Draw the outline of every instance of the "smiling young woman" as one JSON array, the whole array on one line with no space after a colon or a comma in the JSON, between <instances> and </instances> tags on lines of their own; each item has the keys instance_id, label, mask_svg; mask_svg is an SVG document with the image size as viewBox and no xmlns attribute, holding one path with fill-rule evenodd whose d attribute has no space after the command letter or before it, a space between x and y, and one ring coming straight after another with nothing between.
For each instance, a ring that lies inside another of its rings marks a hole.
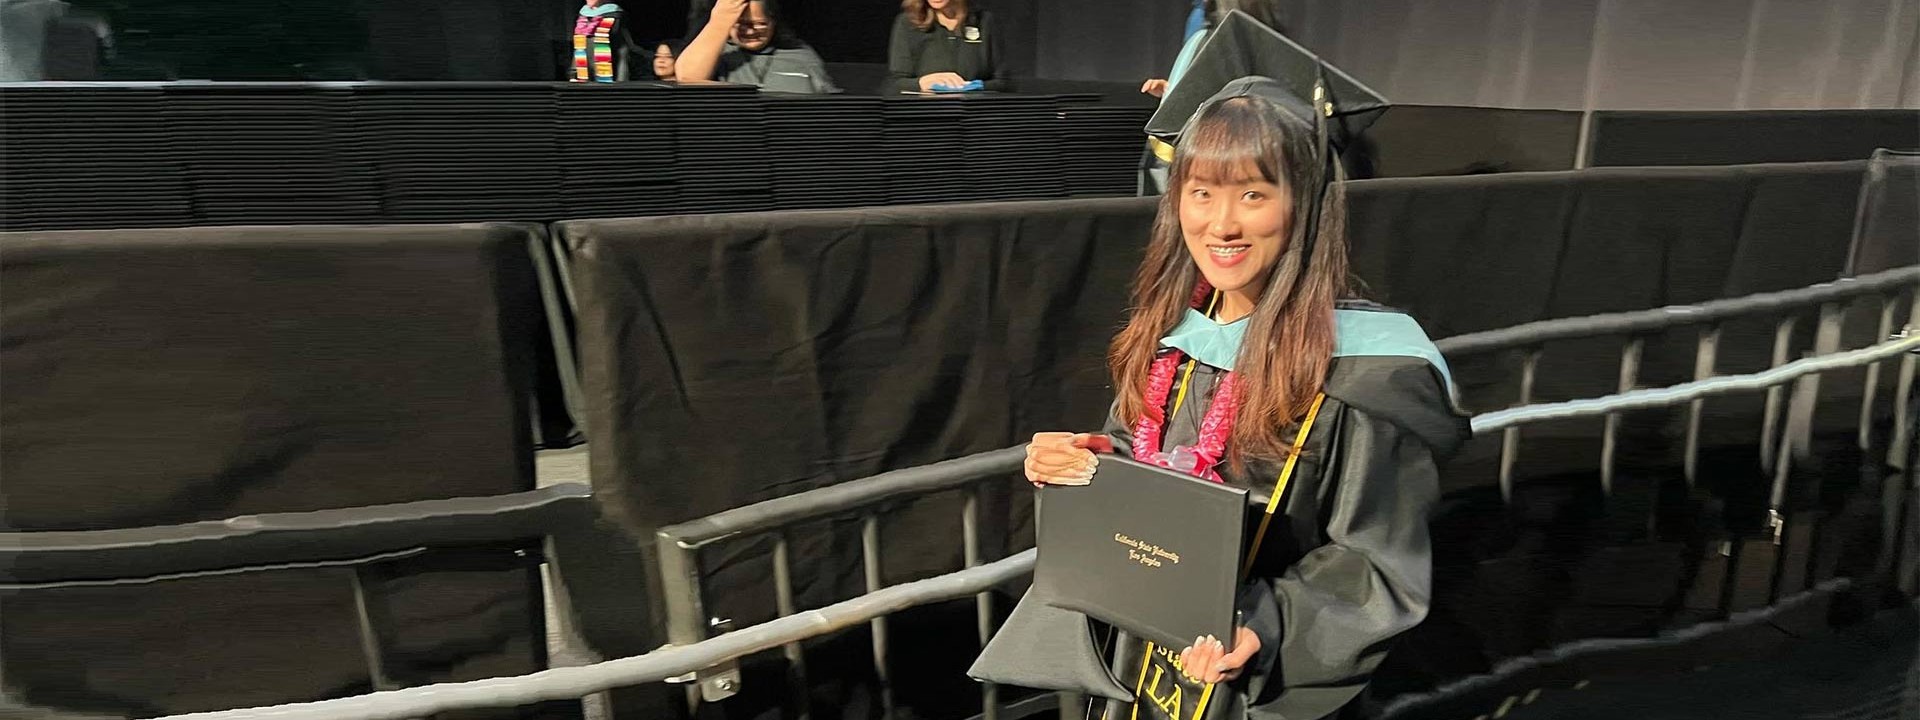
<instances>
[{"instance_id":1,"label":"smiling young woman","mask_svg":"<svg viewBox=\"0 0 1920 720\"><path fill-rule=\"evenodd\" d=\"M1245 552L1237 611L1242 623L1231 638L1199 637L1180 651L1143 642L1109 643L1103 659L1088 640L1087 617L1024 598L971 671L979 679L1129 700L1108 708L1107 717L1221 720L1248 717L1322 718L1342 712L1360 692L1394 638L1424 619L1431 571L1426 515L1437 494L1437 463L1468 436L1465 418L1454 410L1445 363L1416 322L1404 314L1349 298L1344 198L1319 119L1279 81L1242 77L1205 102L1179 134L1170 176L1133 288L1128 323L1111 343L1109 363L1116 398L1104 433L1040 433L1027 448L1026 476L1040 490L1095 482L1101 454L1114 453L1272 497L1246 518L1221 518L1256 528ZM1105 672L1109 659L1128 670L1122 678ZM1049 657L1050 668L1035 667L1032 656Z\"/></svg>"}]
</instances>

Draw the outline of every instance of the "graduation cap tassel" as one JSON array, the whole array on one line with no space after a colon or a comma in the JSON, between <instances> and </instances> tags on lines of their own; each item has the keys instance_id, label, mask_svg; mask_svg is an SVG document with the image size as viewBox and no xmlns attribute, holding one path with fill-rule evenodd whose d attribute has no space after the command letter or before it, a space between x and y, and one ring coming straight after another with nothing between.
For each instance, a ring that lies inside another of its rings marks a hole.
<instances>
[{"instance_id":1,"label":"graduation cap tassel","mask_svg":"<svg viewBox=\"0 0 1920 720\"><path fill-rule=\"evenodd\" d=\"M1327 194L1334 180L1338 156L1329 143L1328 123L1331 119L1332 104L1327 98L1324 72L1316 71L1313 95L1313 124L1315 136L1314 149L1316 160L1321 165L1322 173L1318 185L1314 190L1314 198L1307 210L1307 222L1304 230L1301 250L1300 275L1304 277L1312 259L1318 235L1319 226Z\"/></svg>"},{"instance_id":2,"label":"graduation cap tassel","mask_svg":"<svg viewBox=\"0 0 1920 720\"><path fill-rule=\"evenodd\" d=\"M1320 163L1322 174L1317 187L1295 189L1311 196L1300 245L1302 270L1312 258L1328 192L1340 173L1339 153L1358 144L1359 134L1390 107L1388 100L1355 78L1330 65L1309 50L1237 9L1227 14L1206 38L1179 81L1172 86L1145 128L1150 137L1175 146L1207 105L1234 97L1253 96L1274 104L1279 110L1311 128L1314 146L1313 157L1299 160Z\"/></svg>"}]
</instances>

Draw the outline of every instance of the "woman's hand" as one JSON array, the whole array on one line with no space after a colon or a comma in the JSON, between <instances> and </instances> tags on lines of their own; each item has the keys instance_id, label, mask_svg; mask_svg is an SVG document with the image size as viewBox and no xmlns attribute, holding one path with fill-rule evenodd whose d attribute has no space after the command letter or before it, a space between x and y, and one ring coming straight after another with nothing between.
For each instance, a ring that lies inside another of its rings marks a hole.
<instances>
[{"instance_id":1,"label":"woman's hand","mask_svg":"<svg viewBox=\"0 0 1920 720\"><path fill-rule=\"evenodd\" d=\"M1045 485L1088 485L1098 463L1097 453L1113 453L1111 441L1104 435L1083 433L1046 432L1036 434L1026 449L1025 471L1027 479L1037 487Z\"/></svg>"},{"instance_id":2,"label":"woman's hand","mask_svg":"<svg viewBox=\"0 0 1920 720\"><path fill-rule=\"evenodd\" d=\"M717 0L713 6L710 15L710 22L731 28L745 11L751 0Z\"/></svg>"},{"instance_id":3,"label":"woman's hand","mask_svg":"<svg viewBox=\"0 0 1920 720\"><path fill-rule=\"evenodd\" d=\"M1140 92L1151 95L1157 98L1163 98L1168 86L1168 81L1165 79L1148 79L1142 85Z\"/></svg>"},{"instance_id":4,"label":"woman's hand","mask_svg":"<svg viewBox=\"0 0 1920 720\"><path fill-rule=\"evenodd\" d=\"M920 90L924 92L935 92L935 86L945 86L950 88L957 89L966 84L967 80L956 73L948 72L940 72L921 76L918 81Z\"/></svg>"},{"instance_id":5,"label":"woman's hand","mask_svg":"<svg viewBox=\"0 0 1920 720\"><path fill-rule=\"evenodd\" d=\"M1180 653L1180 666L1189 677L1208 684L1234 680L1239 677L1246 663L1257 654L1261 646L1258 636L1245 626L1236 629L1232 651L1228 651L1221 642L1210 636L1195 639L1195 643Z\"/></svg>"}]
</instances>

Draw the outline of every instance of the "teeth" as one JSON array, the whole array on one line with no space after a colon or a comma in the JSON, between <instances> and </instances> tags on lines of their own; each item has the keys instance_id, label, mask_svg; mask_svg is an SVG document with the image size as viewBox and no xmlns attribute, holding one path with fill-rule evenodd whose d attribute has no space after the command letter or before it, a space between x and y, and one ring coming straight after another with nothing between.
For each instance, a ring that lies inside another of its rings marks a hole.
<instances>
[{"instance_id":1,"label":"teeth","mask_svg":"<svg viewBox=\"0 0 1920 720\"><path fill-rule=\"evenodd\" d=\"M1236 255L1250 249L1250 246L1223 247L1215 246L1208 249L1213 255L1226 257Z\"/></svg>"}]
</instances>

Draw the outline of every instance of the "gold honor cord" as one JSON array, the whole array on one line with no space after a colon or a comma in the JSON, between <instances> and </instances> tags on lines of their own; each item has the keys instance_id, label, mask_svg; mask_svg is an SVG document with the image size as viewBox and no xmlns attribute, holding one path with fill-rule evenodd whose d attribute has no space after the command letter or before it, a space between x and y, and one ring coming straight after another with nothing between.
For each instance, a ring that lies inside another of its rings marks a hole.
<instances>
[{"instance_id":1,"label":"gold honor cord","mask_svg":"<svg viewBox=\"0 0 1920 720\"><path fill-rule=\"evenodd\" d=\"M1306 440L1325 399L1325 393L1316 396L1291 447L1250 546L1240 574L1240 579L1243 583L1248 579L1259 550L1274 514L1279 507Z\"/></svg>"},{"instance_id":2,"label":"gold honor cord","mask_svg":"<svg viewBox=\"0 0 1920 720\"><path fill-rule=\"evenodd\" d=\"M1273 516L1278 509L1307 439L1326 397L1322 392L1315 397L1291 446L1288 456L1277 478L1275 486L1249 549L1239 577L1243 583L1248 578ZM1137 720L1140 694L1144 688L1146 674L1157 645L1149 641L1146 645L1139 674L1136 681L1131 719ZM1192 720L1200 720L1207 710L1216 683L1208 683L1204 687ZM1178 668L1184 674L1185 668Z\"/></svg>"},{"instance_id":3,"label":"gold honor cord","mask_svg":"<svg viewBox=\"0 0 1920 720\"><path fill-rule=\"evenodd\" d=\"M1247 557L1240 573L1240 582L1246 582L1273 515L1277 511L1310 431L1326 397L1322 392L1315 397L1292 444L1254 537L1249 546ZM1149 640L1146 644L1134 691L1131 720L1137 720L1140 694L1144 688L1147 671L1157 645ZM1180 389L1176 397L1168 422L1177 414L1187 394L1196 360L1190 359L1184 371ZM1209 683L1204 685L1192 720L1200 720L1210 704L1210 700L1217 683ZM1222 294L1214 291L1206 313L1210 319L1213 315ZM1102 719L1108 715L1103 711ZM1178 668L1184 674L1185 668Z\"/></svg>"}]
</instances>

